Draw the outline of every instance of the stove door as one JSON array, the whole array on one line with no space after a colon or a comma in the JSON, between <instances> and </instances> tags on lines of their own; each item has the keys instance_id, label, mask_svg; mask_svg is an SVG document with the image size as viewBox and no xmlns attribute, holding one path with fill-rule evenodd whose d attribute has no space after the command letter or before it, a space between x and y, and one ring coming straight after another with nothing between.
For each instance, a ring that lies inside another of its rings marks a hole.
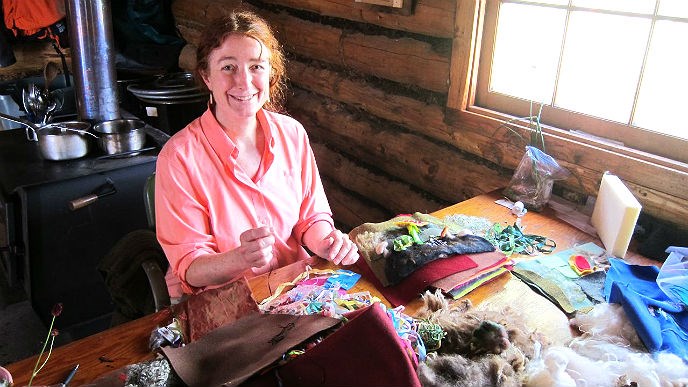
<instances>
[{"instance_id":1,"label":"stove door","mask_svg":"<svg viewBox=\"0 0 688 387\"><path fill-rule=\"evenodd\" d=\"M143 195L146 178L153 173L156 164L152 162L145 163L85 176L32 186L25 186L20 189L24 247L24 284L33 308L45 323L49 323L51 306L59 302L63 303L64 311L56 321L57 328L71 330L74 338L82 337L109 327L109 319L114 307L102 277L97 268L100 261L118 240L131 231L148 227ZM103 187L108 187L109 194L102 196L82 207L70 206L74 199L81 198L93 193L103 192Z\"/></svg>"}]
</instances>

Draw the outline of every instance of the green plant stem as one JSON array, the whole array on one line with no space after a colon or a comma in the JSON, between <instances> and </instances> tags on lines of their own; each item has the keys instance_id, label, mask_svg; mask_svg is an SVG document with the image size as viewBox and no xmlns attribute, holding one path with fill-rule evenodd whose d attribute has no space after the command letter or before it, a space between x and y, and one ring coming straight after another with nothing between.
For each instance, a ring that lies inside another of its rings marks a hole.
<instances>
[{"instance_id":1,"label":"green plant stem","mask_svg":"<svg viewBox=\"0 0 688 387\"><path fill-rule=\"evenodd\" d=\"M54 336L52 336L52 331L56 316L53 316L48 331L48 335L39 354L30 379L27 387L31 387L32 382L35 377L46 364L51 354L53 346L54 340ZM50 339L50 348L48 353L43 363L39 366L41 362L41 358L43 355L47 346Z\"/></svg>"}]
</instances>

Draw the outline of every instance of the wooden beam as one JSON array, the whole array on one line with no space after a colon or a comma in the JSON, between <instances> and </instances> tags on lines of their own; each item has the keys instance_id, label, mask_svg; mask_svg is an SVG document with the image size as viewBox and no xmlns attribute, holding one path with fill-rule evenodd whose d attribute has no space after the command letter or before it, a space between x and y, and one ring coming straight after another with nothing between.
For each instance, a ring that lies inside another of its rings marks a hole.
<instances>
[{"instance_id":1,"label":"wooden beam","mask_svg":"<svg viewBox=\"0 0 688 387\"><path fill-rule=\"evenodd\" d=\"M316 13L323 16L327 16L376 25L386 28L443 38L452 38L454 34L454 28L453 17L456 0L416 0L413 14L408 16L384 12L356 3L352 0L262 0L263 3L271 4Z\"/></svg>"},{"instance_id":2,"label":"wooden beam","mask_svg":"<svg viewBox=\"0 0 688 387\"><path fill-rule=\"evenodd\" d=\"M311 141L311 145L315 153L321 175L352 191L372 200L379 206L388 211L390 215L415 212L430 213L445 207L453 203L432 199L430 194L414 188L406 183L372 171L356 161L321 143ZM313 128L308 128L313 132ZM323 129L314 129L320 131Z\"/></svg>"},{"instance_id":3,"label":"wooden beam","mask_svg":"<svg viewBox=\"0 0 688 387\"><path fill-rule=\"evenodd\" d=\"M333 213L333 218L338 227L344 232L348 232L353 228L365 222L371 222L375 223L384 221L392 217L390 214L355 195L339 186L335 183L326 178L323 178L323 186L331 209Z\"/></svg>"},{"instance_id":4,"label":"wooden beam","mask_svg":"<svg viewBox=\"0 0 688 387\"><path fill-rule=\"evenodd\" d=\"M505 186L509 178L496 170L468 159L449 147L432 142L415 134L397 130L380 122L372 122L347 112L338 103L307 92L295 89L287 104L290 113L307 127L312 138L316 141L324 141L361 162L376 166L380 170L421 190L430 192L439 199L449 202L457 202Z\"/></svg>"},{"instance_id":5,"label":"wooden beam","mask_svg":"<svg viewBox=\"0 0 688 387\"><path fill-rule=\"evenodd\" d=\"M438 92L446 92L449 87L449 55L436 52L430 43L409 38L394 39L379 35L368 35L360 33L345 33L342 29L308 21L283 13L257 11L270 22L277 32L279 38L286 50L299 56L309 58L400 83ZM203 5L196 10L185 8L175 9L187 18L184 23L178 23L183 37L192 45L198 42L198 30L204 26L206 14L217 7L223 0L204 0ZM223 9L216 12L228 12L232 10Z\"/></svg>"},{"instance_id":6,"label":"wooden beam","mask_svg":"<svg viewBox=\"0 0 688 387\"><path fill-rule=\"evenodd\" d=\"M463 110L467 107L472 94L471 89L474 63L479 57L476 51L480 43L474 39L461 38L464 36L480 36L475 32L479 30L479 22L483 19L480 15L484 0L465 0L457 2L455 13L455 26L450 71L450 85L447 98L447 106Z\"/></svg>"}]
</instances>

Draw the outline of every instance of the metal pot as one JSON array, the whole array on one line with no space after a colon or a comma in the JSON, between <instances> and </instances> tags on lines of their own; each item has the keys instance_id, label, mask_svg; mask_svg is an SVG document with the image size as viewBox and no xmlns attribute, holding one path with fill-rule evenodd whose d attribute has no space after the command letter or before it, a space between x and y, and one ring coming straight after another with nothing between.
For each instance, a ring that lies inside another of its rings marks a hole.
<instances>
[{"instance_id":1,"label":"metal pot","mask_svg":"<svg viewBox=\"0 0 688 387\"><path fill-rule=\"evenodd\" d=\"M98 137L98 142L100 147L105 153L110 155L135 151L142 149L145 145L146 135L144 130L145 122L137 119L117 119L99 123L94 126L94 131Z\"/></svg>"},{"instance_id":2,"label":"metal pot","mask_svg":"<svg viewBox=\"0 0 688 387\"><path fill-rule=\"evenodd\" d=\"M86 122L76 121L70 121L39 126L23 118L13 116L0 113L0 118L24 125L26 136L29 141L38 141L41 154L44 159L57 161L73 159L82 157L88 153L90 144L88 136L96 136L89 132L90 124Z\"/></svg>"},{"instance_id":3,"label":"metal pot","mask_svg":"<svg viewBox=\"0 0 688 387\"><path fill-rule=\"evenodd\" d=\"M41 154L44 159L56 161L74 159L82 157L86 155L90 148L90 141L89 136L96 136L89 132L90 124L86 122L76 121L63 122L50 124L40 127L37 131L37 135Z\"/></svg>"}]
</instances>

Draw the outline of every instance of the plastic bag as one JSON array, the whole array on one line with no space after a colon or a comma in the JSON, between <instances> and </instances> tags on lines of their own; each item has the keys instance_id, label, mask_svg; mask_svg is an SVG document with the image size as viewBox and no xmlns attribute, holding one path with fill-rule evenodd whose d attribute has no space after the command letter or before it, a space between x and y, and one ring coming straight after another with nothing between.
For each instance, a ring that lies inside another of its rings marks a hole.
<instances>
[{"instance_id":1,"label":"plastic bag","mask_svg":"<svg viewBox=\"0 0 688 387\"><path fill-rule=\"evenodd\" d=\"M685 310L688 306L688 247L678 247L670 246L666 251L669 255L663 264L657 276L657 283L660 289L673 301L683 305Z\"/></svg>"},{"instance_id":2,"label":"plastic bag","mask_svg":"<svg viewBox=\"0 0 688 387\"><path fill-rule=\"evenodd\" d=\"M537 211L541 210L550 198L554 181L565 179L571 174L567 169L562 167L550 156L539 149L531 146L526 146L526 151L517 168L509 184L504 191L504 195L514 202L519 201L523 202L526 207Z\"/></svg>"}]
</instances>

